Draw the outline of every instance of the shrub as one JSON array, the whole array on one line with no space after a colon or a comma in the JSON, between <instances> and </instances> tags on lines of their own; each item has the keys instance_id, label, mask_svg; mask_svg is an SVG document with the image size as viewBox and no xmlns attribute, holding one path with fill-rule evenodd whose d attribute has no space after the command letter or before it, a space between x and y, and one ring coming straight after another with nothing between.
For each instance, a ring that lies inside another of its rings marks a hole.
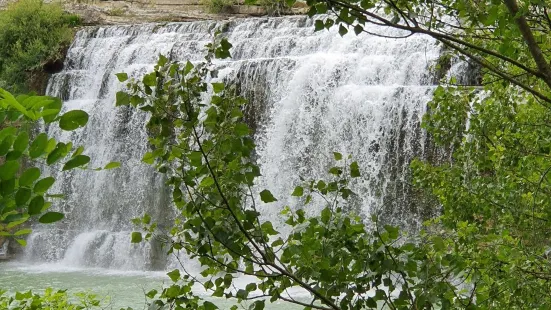
<instances>
[{"instance_id":1,"label":"shrub","mask_svg":"<svg viewBox=\"0 0 551 310\"><path fill-rule=\"evenodd\" d=\"M224 13L234 4L234 0L201 0L202 4L205 5L210 13Z\"/></svg>"},{"instance_id":2,"label":"shrub","mask_svg":"<svg viewBox=\"0 0 551 310\"><path fill-rule=\"evenodd\" d=\"M4 81L5 87L13 92L22 92L27 90L31 73L40 70L42 66L48 62L58 60L63 57L62 52L72 39L72 31L70 27L77 25L80 19L73 15L64 14L61 6L57 4L47 4L40 0L22 0L12 4L4 11L0 12L0 81Z\"/></svg>"},{"instance_id":3,"label":"shrub","mask_svg":"<svg viewBox=\"0 0 551 310\"><path fill-rule=\"evenodd\" d=\"M259 0L258 5L262 6L266 9L266 13L271 16L279 16L285 13L285 10L289 8L286 2L286 0Z\"/></svg>"}]
</instances>

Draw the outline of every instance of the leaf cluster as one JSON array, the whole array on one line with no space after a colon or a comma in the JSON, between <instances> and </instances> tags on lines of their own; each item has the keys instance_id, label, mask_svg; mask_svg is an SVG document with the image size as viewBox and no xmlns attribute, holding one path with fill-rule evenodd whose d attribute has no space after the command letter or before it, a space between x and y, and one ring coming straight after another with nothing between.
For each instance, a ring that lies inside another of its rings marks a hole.
<instances>
[{"instance_id":1,"label":"leaf cluster","mask_svg":"<svg viewBox=\"0 0 551 310\"><path fill-rule=\"evenodd\" d=\"M52 223L63 219L64 215L58 212L48 211L52 204L48 199L60 196L48 193L55 181L51 176L43 175L41 165L51 166L63 163L62 170L69 170L77 168L86 168L91 158L82 154L85 149L81 146L75 149L72 142L61 142L43 132L34 135L31 129L40 122L51 125L57 124L62 130L71 131L85 126L88 121L88 114L80 110L74 110L61 114L62 103L59 99L46 96L22 95L15 97L4 89L0 89L0 122L2 126L0 133L0 237L14 237L20 244L25 245L24 236L31 233L31 229L22 225L32 217L38 217L40 223ZM107 169L119 164L111 163Z\"/></svg>"}]
</instances>

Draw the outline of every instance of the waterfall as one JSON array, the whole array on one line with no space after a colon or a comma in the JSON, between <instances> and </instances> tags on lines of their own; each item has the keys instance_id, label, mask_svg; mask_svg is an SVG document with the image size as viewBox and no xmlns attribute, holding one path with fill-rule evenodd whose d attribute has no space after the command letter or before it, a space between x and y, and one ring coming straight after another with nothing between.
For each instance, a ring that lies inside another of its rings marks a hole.
<instances>
[{"instance_id":1,"label":"waterfall","mask_svg":"<svg viewBox=\"0 0 551 310\"><path fill-rule=\"evenodd\" d=\"M231 61L218 61L220 76L236 81L240 92L250 100L246 115L256 133L257 160L263 174L256 187L270 189L279 200L277 205L264 206L264 218L276 219L281 206L297 202L287 198L302 177L319 179L327 176L326 171L332 164L333 150L350 156L359 163L363 177L351 186L358 195L353 202L355 211L365 215L381 211L389 220L416 225L420 211L409 199L408 164L412 158L426 156L427 139L418 126L433 89L430 68L439 54L439 48L428 37L415 35L405 39L393 39L364 34L340 37L336 30L315 32L312 19L295 17L245 19L217 22L211 21L88 28L78 32L66 58L64 70L50 78L47 93L64 99L66 109L83 109L91 115L87 127L70 133L47 127L48 133L60 140L70 140L85 147L92 160L90 166L99 167L110 161L121 161L121 169L97 172L78 170L62 173L56 168L49 172L58 179L54 190L67 196L66 200L56 201L54 207L66 213L66 219L53 226L37 226L27 242L26 259L35 262L60 262L68 266L147 270L164 268L163 254L154 246L130 244L129 234L134 228L129 220L147 212L154 218L169 218L172 211L167 191L163 186L163 177L139 160L148 149L144 114L127 108L114 108L114 98L121 85L113 74L123 71L136 76L151 70L160 53L178 61L203 59L203 45L211 41L211 32L219 27L233 45ZM369 28L368 30L389 36L403 34L396 30Z\"/></svg>"}]
</instances>

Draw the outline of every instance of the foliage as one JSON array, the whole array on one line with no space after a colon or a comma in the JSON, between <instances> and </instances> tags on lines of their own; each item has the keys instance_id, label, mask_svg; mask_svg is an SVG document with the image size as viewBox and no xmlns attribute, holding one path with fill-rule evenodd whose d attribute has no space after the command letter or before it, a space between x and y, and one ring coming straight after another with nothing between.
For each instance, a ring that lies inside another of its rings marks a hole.
<instances>
[{"instance_id":1,"label":"foliage","mask_svg":"<svg viewBox=\"0 0 551 310\"><path fill-rule=\"evenodd\" d=\"M165 307L196 309L219 309L216 305L196 297L190 287L199 283L214 296L253 302L248 309L264 309L266 302L286 301L311 309L358 309L386 307L391 309L444 308L481 308L512 304L518 290L516 284L508 283L498 296L493 296L503 268L484 269L496 263L492 259L499 255L517 263L507 274L520 273L526 266L525 257L513 248L517 241L506 234L485 236L486 246L473 253L471 243L481 232L467 221L461 221L456 230L438 234L422 233L415 241L400 233L398 228L381 224L374 218L370 228L358 216L344 212L349 197L354 194L347 186L350 179L360 177L358 164L338 153L334 153L336 165L328 170L329 179L306 181L289 195L297 197L297 205L285 208L281 213L284 223L273 223L260 217L257 204L278 201L267 189L256 193L252 188L255 178L260 175L259 169L250 159L255 146L249 135L249 129L242 119L241 107L245 102L222 83L209 81L214 73L211 63L213 57L228 58L231 45L223 38L219 43L207 45L209 52L203 63L174 64L162 55L154 70L139 81L131 80L126 85L128 90L117 93L117 105L131 105L149 113L148 129L152 134L149 142L154 150L145 154L143 160L165 174L172 189L173 200L180 213L166 237L170 254L182 251L203 265L202 280L188 273L184 265L168 274L174 283L160 292L154 290L148 293L153 309ZM134 232L132 242L152 239L157 226L148 214L134 222L142 226L142 232ZM308 291L312 300L295 300L287 290L298 287ZM252 276L256 279L243 287L236 288L235 279L243 274ZM547 301L534 293L531 300L522 300L522 305L532 302L545 307ZM303 210L306 204L317 204L320 214L310 215ZM536 285L536 291L547 285L530 276L525 283ZM122 83L128 80L128 74L122 73L117 76ZM285 234L275 230L280 224L285 225L279 230L290 232ZM212 95L206 100L204 94L210 91Z\"/></svg>"},{"instance_id":2,"label":"foliage","mask_svg":"<svg viewBox=\"0 0 551 310\"><path fill-rule=\"evenodd\" d=\"M72 32L70 28L79 24L80 20L77 16L65 14L59 4L47 4L40 0L21 0L10 4L6 10L0 12L0 61L0 86L18 93L24 92L28 87L28 80L34 71L40 71L47 62L55 61L63 57L63 48L69 45L72 39Z\"/></svg>"},{"instance_id":3,"label":"foliage","mask_svg":"<svg viewBox=\"0 0 551 310\"><path fill-rule=\"evenodd\" d=\"M287 2L284 0L260 0L255 4L257 4L265 8L268 15L274 16L278 16L283 14L286 9L288 9Z\"/></svg>"},{"instance_id":4,"label":"foliage","mask_svg":"<svg viewBox=\"0 0 551 310\"><path fill-rule=\"evenodd\" d=\"M55 291L49 287L43 294L37 294L30 291L24 292L18 292L13 295L9 295L4 291L0 291L0 308L4 309L19 310L44 309L45 310L77 310L98 309L102 309L101 301L93 294L79 293L74 295L78 301L75 302L72 297L68 295L66 291L62 290Z\"/></svg>"},{"instance_id":5,"label":"foliage","mask_svg":"<svg viewBox=\"0 0 551 310\"><path fill-rule=\"evenodd\" d=\"M209 12L212 13L226 13L229 8L234 4L234 0L201 0L201 3L206 6Z\"/></svg>"},{"instance_id":6,"label":"foliage","mask_svg":"<svg viewBox=\"0 0 551 310\"><path fill-rule=\"evenodd\" d=\"M124 8L115 7L117 8L113 8L108 11L107 14L111 16L124 16L126 12Z\"/></svg>"},{"instance_id":7,"label":"foliage","mask_svg":"<svg viewBox=\"0 0 551 310\"><path fill-rule=\"evenodd\" d=\"M28 128L40 122L51 125L56 124L63 130L71 131L85 126L88 120L88 114L80 110L72 110L60 115L62 103L59 99L46 96L22 95L15 97L5 90L0 89L0 122L2 126L0 134L0 237L12 237L22 245L26 245L24 238L32 230L24 225L32 217L38 217L38 222L47 224L62 220L64 215L58 212L47 211L53 203L47 199L59 196L47 194L55 181L54 177L42 175L41 166L45 165L49 166L63 164L62 169L67 170L78 168L86 168L90 158L82 154L84 150L82 146L75 148L72 142L62 142L50 137L44 132L39 133L34 137L30 135ZM117 167L119 163L110 163L104 169L109 169Z\"/></svg>"}]
</instances>

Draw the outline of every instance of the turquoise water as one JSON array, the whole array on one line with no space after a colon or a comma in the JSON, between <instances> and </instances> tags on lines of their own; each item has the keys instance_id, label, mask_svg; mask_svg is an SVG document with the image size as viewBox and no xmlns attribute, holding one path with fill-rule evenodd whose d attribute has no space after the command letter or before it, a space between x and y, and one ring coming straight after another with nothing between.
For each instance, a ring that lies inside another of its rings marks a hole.
<instances>
[{"instance_id":1,"label":"turquoise water","mask_svg":"<svg viewBox=\"0 0 551 310\"><path fill-rule=\"evenodd\" d=\"M69 268L60 264L21 264L0 262L0 289L11 291L24 291L29 290L40 291L47 287L52 287L56 289L68 289L69 293L88 292L98 295L107 309L119 309L123 307L131 307L135 309L146 309L145 302L145 293L152 289L160 290L163 285L167 285L171 282L164 272L121 271L101 269L91 269ZM204 289L196 288L196 293L215 303L221 309L229 309L233 304L224 299L209 297ZM281 302L271 304L267 302L266 309L274 310L289 309L302 309L289 303Z\"/></svg>"}]
</instances>

